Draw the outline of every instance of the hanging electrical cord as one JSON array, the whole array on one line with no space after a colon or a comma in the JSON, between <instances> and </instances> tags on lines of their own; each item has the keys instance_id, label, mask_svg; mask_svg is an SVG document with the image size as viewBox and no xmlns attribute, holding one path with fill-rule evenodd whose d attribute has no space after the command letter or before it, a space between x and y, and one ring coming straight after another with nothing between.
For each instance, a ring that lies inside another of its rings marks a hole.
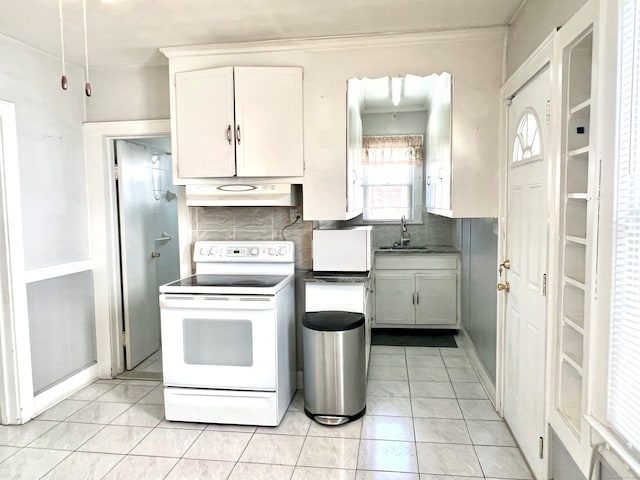
<instances>
[{"instance_id":1,"label":"hanging electrical cord","mask_svg":"<svg viewBox=\"0 0 640 480\"><path fill-rule=\"evenodd\" d=\"M89 75L88 45L87 34L87 27L86 4L86 0L82 0L83 12L84 37L85 59L85 74L86 78L85 91L86 96L90 97L92 93L91 89L91 85Z\"/></svg>"},{"instance_id":2,"label":"hanging electrical cord","mask_svg":"<svg viewBox=\"0 0 640 480\"><path fill-rule=\"evenodd\" d=\"M59 0L59 16L60 30L61 52L62 69L61 84L61 88L66 91L68 87L68 83L66 75L65 57L64 40L64 26L63 11L62 0Z\"/></svg>"},{"instance_id":3,"label":"hanging electrical cord","mask_svg":"<svg viewBox=\"0 0 640 480\"><path fill-rule=\"evenodd\" d=\"M283 227L281 231L281 236L283 241L285 241L287 240L284 235L284 231L288 228L292 226L298 222L301 218L301 216L300 215L296 215L296 219L291 223Z\"/></svg>"}]
</instances>

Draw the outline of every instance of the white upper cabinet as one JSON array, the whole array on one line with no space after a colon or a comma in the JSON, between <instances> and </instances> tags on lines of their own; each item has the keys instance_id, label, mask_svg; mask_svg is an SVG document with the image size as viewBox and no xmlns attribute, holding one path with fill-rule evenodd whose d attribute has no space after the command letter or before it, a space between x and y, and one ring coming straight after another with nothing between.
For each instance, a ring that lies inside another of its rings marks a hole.
<instances>
[{"instance_id":1,"label":"white upper cabinet","mask_svg":"<svg viewBox=\"0 0 640 480\"><path fill-rule=\"evenodd\" d=\"M427 129L426 133L427 143L426 172L425 180L426 206L428 211L434 213L444 213L452 210L451 203L451 75L442 72L434 83L431 95Z\"/></svg>"},{"instance_id":2,"label":"white upper cabinet","mask_svg":"<svg viewBox=\"0 0 640 480\"><path fill-rule=\"evenodd\" d=\"M180 178L219 177L227 177L236 175L234 137L234 100L233 67L177 73L175 78L176 92L176 130L174 134L178 163L178 174Z\"/></svg>"},{"instance_id":3,"label":"white upper cabinet","mask_svg":"<svg viewBox=\"0 0 640 480\"><path fill-rule=\"evenodd\" d=\"M347 168L346 172L347 188L346 218L352 218L362 213L363 209L364 181L364 173L362 157L363 155L363 131L361 114L362 90L360 83L357 79L350 79L348 82L347 95Z\"/></svg>"},{"instance_id":4,"label":"white upper cabinet","mask_svg":"<svg viewBox=\"0 0 640 480\"><path fill-rule=\"evenodd\" d=\"M179 72L175 74L174 132L174 149L176 153L178 179L229 177L279 177L303 175L303 138L302 69L297 67L224 67L203 70Z\"/></svg>"}]
</instances>

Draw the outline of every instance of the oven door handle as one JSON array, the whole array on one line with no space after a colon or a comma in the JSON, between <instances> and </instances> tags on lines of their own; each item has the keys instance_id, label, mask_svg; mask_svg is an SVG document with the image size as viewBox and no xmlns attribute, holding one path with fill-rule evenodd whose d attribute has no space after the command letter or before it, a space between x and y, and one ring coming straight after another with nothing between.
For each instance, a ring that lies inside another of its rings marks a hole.
<instances>
[{"instance_id":1,"label":"oven door handle","mask_svg":"<svg viewBox=\"0 0 640 480\"><path fill-rule=\"evenodd\" d=\"M179 294L164 294L159 297L160 308L202 309L233 310L260 310L273 309L275 305L275 299L271 296L240 296L195 295Z\"/></svg>"}]
</instances>

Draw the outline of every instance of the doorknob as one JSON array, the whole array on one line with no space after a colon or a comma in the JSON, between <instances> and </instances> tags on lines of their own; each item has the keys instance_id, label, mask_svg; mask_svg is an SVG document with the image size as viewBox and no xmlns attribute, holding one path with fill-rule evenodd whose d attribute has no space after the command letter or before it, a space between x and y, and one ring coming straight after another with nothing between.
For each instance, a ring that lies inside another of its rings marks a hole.
<instances>
[{"instance_id":1,"label":"doorknob","mask_svg":"<svg viewBox=\"0 0 640 480\"><path fill-rule=\"evenodd\" d=\"M498 291L503 291L509 292L510 290L510 286L509 282L505 282L507 283L498 283L497 287Z\"/></svg>"},{"instance_id":2,"label":"doorknob","mask_svg":"<svg viewBox=\"0 0 640 480\"><path fill-rule=\"evenodd\" d=\"M160 257L160 252L154 251L152 251L151 256L152 258L156 258Z\"/></svg>"},{"instance_id":3,"label":"doorknob","mask_svg":"<svg viewBox=\"0 0 640 480\"><path fill-rule=\"evenodd\" d=\"M509 270L511 266L510 260L508 259L507 258L504 262L499 265L499 273L502 274L503 269L505 269Z\"/></svg>"}]
</instances>

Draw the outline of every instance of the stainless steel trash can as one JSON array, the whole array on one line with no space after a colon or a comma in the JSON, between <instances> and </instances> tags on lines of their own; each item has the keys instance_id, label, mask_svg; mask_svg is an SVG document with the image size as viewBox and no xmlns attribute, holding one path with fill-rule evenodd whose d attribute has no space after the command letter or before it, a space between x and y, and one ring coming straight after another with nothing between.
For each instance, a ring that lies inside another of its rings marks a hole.
<instances>
[{"instance_id":1,"label":"stainless steel trash can","mask_svg":"<svg viewBox=\"0 0 640 480\"><path fill-rule=\"evenodd\" d=\"M307 415L319 423L326 425L340 425L361 417L366 411L365 320L363 314L341 311L324 311L320 312L308 312L303 316L304 384L304 408Z\"/></svg>"}]
</instances>

